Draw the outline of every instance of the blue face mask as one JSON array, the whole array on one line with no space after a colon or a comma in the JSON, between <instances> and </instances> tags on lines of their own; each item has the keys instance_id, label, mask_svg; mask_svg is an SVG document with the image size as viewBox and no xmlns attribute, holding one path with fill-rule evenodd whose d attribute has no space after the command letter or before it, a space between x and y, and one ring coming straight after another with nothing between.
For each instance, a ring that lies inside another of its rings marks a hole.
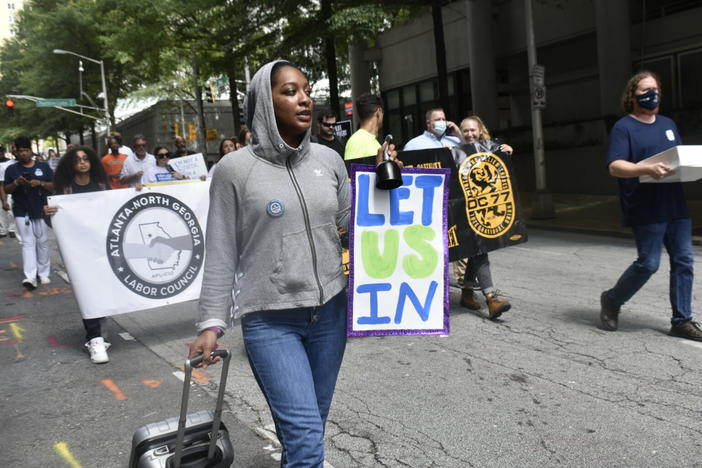
<instances>
[{"instance_id":1,"label":"blue face mask","mask_svg":"<svg viewBox=\"0 0 702 468\"><path fill-rule=\"evenodd\" d=\"M441 136L445 133L447 126L447 124L445 120L437 120L439 121L434 121L432 124L433 129L436 134Z\"/></svg>"},{"instance_id":2,"label":"blue face mask","mask_svg":"<svg viewBox=\"0 0 702 468\"><path fill-rule=\"evenodd\" d=\"M652 89L643 94L635 96L637 101L640 106L646 109L653 110L657 108L659 104L659 93L655 90Z\"/></svg>"}]
</instances>

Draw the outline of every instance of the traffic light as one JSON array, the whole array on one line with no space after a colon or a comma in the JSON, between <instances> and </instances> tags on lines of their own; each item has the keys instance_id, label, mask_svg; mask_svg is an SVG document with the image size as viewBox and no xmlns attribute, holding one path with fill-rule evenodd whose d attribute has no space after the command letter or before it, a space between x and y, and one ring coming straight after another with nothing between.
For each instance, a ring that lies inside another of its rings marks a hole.
<instances>
[{"instance_id":1,"label":"traffic light","mask_svg":"<svg viewBox=\"0 0 702 468\"><path fill-rule=\"evenodd\" d=\"M198 140L198 127L195 125L191 123L187 123L188 131L188 135L187 140L189 141L193 141Z\"/></svg>"},{"instance_id":2,"label":"traffic light","mask_svg":"<svg viewBox=\"0 0 702 468\"><path fill-rule=\"evenodd\" d=\"M11 98L7 98L4 103L7 110L9 116L12 117L14 114L15 102Z\"/></svg>"},{"instance_id":3,"label":"traffic light","mask_svg":"<svg viewBox=\"0 0 702 468\"><path fill-rule=\"evenodd\" d=\"M214 103L216 102L215 91L213 86L209 84L204 87L204 93L206 97L207 102Z\"/></svg>"}]
</instances>

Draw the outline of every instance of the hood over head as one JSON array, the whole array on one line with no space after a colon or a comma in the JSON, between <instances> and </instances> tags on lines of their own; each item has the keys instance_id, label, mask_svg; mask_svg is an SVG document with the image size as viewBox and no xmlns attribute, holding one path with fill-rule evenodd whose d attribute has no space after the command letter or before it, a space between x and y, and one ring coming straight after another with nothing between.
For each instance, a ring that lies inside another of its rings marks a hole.
<instances>
[{"instance_id":1,"label":"hood over head","mask_svg":"<svg viewBox=\"0 0 702 468\"><path fill-rule=\"evenodd\" d=\"M285 143L278 131L272 99L271 80L271 73L277 62L294 66L290 62L283 60L275 60L264 65L256 72L251 81L244 103L245 122L252 134L252 150L255 155L272 163L284 165L288 157L301 158L310 150L310 129L307 130L298 148L294 148ZM298 159L293 159L293 164Z\"/></svg>"}]
</instances>

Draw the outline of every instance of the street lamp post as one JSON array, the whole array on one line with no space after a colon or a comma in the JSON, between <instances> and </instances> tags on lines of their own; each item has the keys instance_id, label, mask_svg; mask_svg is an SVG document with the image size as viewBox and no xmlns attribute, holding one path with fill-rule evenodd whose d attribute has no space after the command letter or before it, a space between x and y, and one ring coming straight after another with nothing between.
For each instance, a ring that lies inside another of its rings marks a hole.
<instances>
[{"instance_id":1,"label":"street lamp post","mask_svg":"<svg viewBox=\"0 0 702 468\"><path fill-rule=\"evenodd\" d=\"M101 76L103 95L104 104L104 108L105 122L109 130L110 124L110 118L108 100L106 83L106 79L104 69L104 62L101 60L97 60L74 52L66 50L60 49L54 49L52 53L59 54L68 54L73 55L100 65Z\"/></svg>"}]
</instances>

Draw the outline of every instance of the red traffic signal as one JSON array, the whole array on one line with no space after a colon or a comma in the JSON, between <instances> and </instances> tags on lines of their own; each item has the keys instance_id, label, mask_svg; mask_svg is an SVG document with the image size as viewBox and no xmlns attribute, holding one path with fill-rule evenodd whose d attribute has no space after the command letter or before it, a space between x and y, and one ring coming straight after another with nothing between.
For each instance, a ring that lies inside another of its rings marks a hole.
<instances>
[{"instance_id":1,"label":"red traffic signal","mask_svg":"<svg viewBox=\"0 0 702 468\"><path fill-rule=\"evenodd\" d=\"M15 107L15 103L14 100L7 98L9 99L6 99L4 104L8 109L12 109Z\"/></svg>"}]
</instances>

